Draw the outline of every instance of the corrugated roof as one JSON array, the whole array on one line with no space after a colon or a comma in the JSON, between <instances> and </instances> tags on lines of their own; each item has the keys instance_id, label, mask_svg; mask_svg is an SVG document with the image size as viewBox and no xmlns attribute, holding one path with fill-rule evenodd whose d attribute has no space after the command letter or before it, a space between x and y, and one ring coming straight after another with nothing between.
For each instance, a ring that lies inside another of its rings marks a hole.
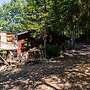
<instances>
[{"instance_id":1,"label":"corrugated roof","mask_svg":"<svg viewBox=\"0 0 90 90\"><path fill-rule=\"evenodd\" d=\"M21 32L16 34L16 35L20 35L30 32L28 31L25 31Z\"/></svg>"}]
</instances>

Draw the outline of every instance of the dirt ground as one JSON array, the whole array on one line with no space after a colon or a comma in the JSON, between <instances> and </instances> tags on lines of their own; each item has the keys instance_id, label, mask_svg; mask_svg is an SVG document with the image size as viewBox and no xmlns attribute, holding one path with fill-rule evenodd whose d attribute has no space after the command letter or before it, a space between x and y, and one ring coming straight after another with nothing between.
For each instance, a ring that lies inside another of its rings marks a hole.
<instances>
[{"instance_id":1,"label":"dirt ground","mask_svg":"<svg viewBox=\"0 0 90 90\"><path fill-rule=\"evenodd\" d=\"M28 62L30 63L25 63L24 65L16 66L18 67L12 66L4 66L2 70L0 70L0 90L90 90L90 48L89 44L88 46L82 45L84 46L80 49L76 50L67 50L64 54L64 58L59 57L50 59L48 60L43 60L36 63L34 62L35 63Z\"/></svg>"}]
</instances>

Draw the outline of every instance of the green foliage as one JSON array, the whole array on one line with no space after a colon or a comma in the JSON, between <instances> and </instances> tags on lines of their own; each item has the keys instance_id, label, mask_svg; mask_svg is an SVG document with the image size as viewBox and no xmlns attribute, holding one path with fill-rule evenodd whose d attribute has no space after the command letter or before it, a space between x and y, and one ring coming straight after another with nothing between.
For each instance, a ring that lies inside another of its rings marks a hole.
<instances>
[{"instance_id":1,"label":"green foliage","mask_svg":"<svg viewBox=\"0 0 90 90\"><path fill-rule=\"evenodd\" d=\"M2 13L0 15L0 20L2 20L4 21L0 23L0 26L4 28L3 29L4 31L8 31L15 32L23 29L21 22L22 20L23 22L23 16L22 18L23 14L24 4L23 2L19 2L24 0L17 0L17 2L12 0L11 0L11 2L7 4L5 4L1 7L2 9Z\"/></svg>"},{"instance_id":2,"label":"green foliage","mask_svg":"<svg viewBox=\"0 0 90 90\"><path fill-rule=\"evenodd\" d=\"M3 30L6 31L10 31L14 32L24 30L28 30L32 29L39 30L46 29L42 27L46 26L45 25L46 19L48 15L48 11L49 13L48 9L50 8L49 3L51 1L47 0L40 0L42 1L36 0L11 0L11 2L2 6L0 10L2 13L0 13L0 27L3 27Z\"/></svg>"},{"instance_id":3,"label":"green foliage","mask_svg":"<svg viewBox=\"0 0 90 90\"><path fill-rule=\"evenodd\" d=\"M90 14L89 15L90 11L90 1L86 0L88 1L80 0L52 0L52 4L53 3L51 7L52 7L51 11L49 13L48 28L51 32L55 32L59 34L63 34L68 37L70 37L75 36L73 37L77 38L81 35L79 34L83 34L85 31L90 29L90 24L89 20Z\"/></svg>"},{"instance_id":4,"label":"green foliage","mask_svg":"<svg viewBox=\"0 0 90 90\"><path fill-rule=\"evenodd\" d=\"M33 29L41 31L48 31L56 33L60 35L65 35L67 37L72 38L78 38L79 36L87 31L87 33L90 29L90 1L88 0L11 0L11 2L2 6L1 5L0 12L0 30L16 32L23 30L28 30Z\"/></svg>"},{"instance_id":5,"label":"green foliage","mask_svg":"<svg viewBox=\"0 0 90 90\"><path fill-rule=\"evenodd\" d=\"M60 50L59 46L50 44L47 44L46 52L48 57L55 57L59 55L60 55Z\"/></svg>"}]
</instances>

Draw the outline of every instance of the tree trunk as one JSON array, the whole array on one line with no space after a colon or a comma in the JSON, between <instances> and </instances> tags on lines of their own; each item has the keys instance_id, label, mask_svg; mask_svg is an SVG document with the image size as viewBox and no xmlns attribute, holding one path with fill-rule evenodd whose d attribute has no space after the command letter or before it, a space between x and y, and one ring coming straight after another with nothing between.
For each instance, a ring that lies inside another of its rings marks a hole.
<instances>
[{"instance_id":1,"label":"tree trunk","mask_svg":"<svg viewBox=\"0 0 90 90\"><path fill-rule=\"evenodd\" d=\"M72 35L71 40L71 48L74 49L75 49L75 37L76 36Z\"/></svg>"}]
</instances>

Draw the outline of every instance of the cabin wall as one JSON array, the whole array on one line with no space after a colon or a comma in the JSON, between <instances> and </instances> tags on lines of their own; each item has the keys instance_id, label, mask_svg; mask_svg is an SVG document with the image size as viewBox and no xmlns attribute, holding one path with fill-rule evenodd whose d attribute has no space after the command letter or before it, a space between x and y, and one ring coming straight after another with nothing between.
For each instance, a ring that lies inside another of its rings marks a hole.
<instances>
[{"instance_id":1,"label":"cabin wall","mask_svg":"<svg viewBox=\"0 0 90 90\"><path fill-rule=\"evenodd\" d=\"M11 36L6 33L0 33L0 49L5 50L13 50L17 48L16 41L14 39L14 35L12 33ZM11 39L12 37L12 41ZM11 41L10 42L10 40L11 40Z\"/></svg>"}]
</instances>

